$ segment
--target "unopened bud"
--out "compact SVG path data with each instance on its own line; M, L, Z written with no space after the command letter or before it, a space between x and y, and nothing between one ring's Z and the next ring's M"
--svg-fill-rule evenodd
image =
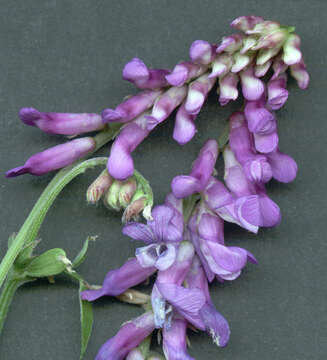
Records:
M116 297L120 300L127 303L141 305L147 304L150 300L150 296L139 291L132 289L130 289Z
M119 193L121 189L122 185L122 182L115 180L110 187L106 194L104 198L104 204L111 209L118 211L121 209L119 198Z
M134 177L132 177L125 181L124 181L121 187L119 194L119 202L121 206L121 207L125 208L130 204L131 200L135 193L137 188L137 184L136 181Z
M93 182L89 187L86 194L86 198L88 203L92 204L96 204L105 193L110 187L113 182L113 179L105 168L101 173Z
M126 223L133 219L137 219L138 216L145 207L146 203L146 199L145 196L144 196L132 201L126 208L122 217L122 222L125 223Z

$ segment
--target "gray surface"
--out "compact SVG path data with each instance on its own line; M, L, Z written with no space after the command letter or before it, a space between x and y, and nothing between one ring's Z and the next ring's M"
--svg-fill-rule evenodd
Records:
M310 89L304 92L297 89L293 81L290 86L291 94L286 106L278 113L281 149L295 157L299 166L298 178L291 185L271 184L269 194L282 208L283 220L279 228L262 230L257 237L233 226L226 227L226 238L229 244L241 245L252 251L259 260L259 266L249 265L238 280L221 285L214 284L211 292L217 307L230 322L232 334L229 346L224 349L217 349L205 334L191 335L192 347L190 353L197 359L254 360L325 359L327 350L326 265L326 140L327 132L325 91L326 87L326 1L189 1L94 1L18 0L9 2L1 0L0 47L1 78L0 93L1 119L1 171L20 165L32 154L60 142L60 138L43 134L34 128L23 126L16 114L22 106L34 106L42 111L93 112L117 105L125 95L135 91L131 85L120 80L123 64L136 55L153 67L171 67L179 60L187 58L189 46L194 39L216 40L231 31L228 26L231 20L240 15L254 13L295 27L302 38L302 47L311 77ZM61 278L54 286L41 281L20 289L14 300L0 342L0 360L41 359L79 359L79 312L75 286ZM99 240L90 249L88 259L79 269L91 283L100 283L108 270L118 266L133 253L134 245L121 235L120 215L110 215L102 206L95 208L85 205L84 192L96 173L91 171L68 186L54 204L41 230L40 251L52 247L64 247L72 258L88 234L99 234ZM235 105L219 108L212 96L197 121L199 132L191 143L180 149L171 139L173 119L154 131L150 137L135 153L136 167L151 181L157 204L162 201L174 176L186 172L205 139L219 133L223 122ZM27 176L9 180L1 176L0 215L2 234L0 254L4 255L8 236L18 229L52 175L39 178ZM109 299L98 302L95 307L95 327L85 359L93 359L100 345L116 332L121 323L140 313L138 308Z

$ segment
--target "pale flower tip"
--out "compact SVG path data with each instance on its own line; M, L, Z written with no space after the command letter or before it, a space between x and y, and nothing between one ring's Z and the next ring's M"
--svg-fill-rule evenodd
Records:
M133 58L131 61L126 64L123 70L123 79L130 81L134 81L147 79L149 76L149 71L147 67L144 63L143 61L138 58Z
M25 166L21 166L12 169L8 171L7 171L5 176L8 178L15 177L24 174L28 172L28 170Z
M168 83L173 86L182 86L185 82L187 79L187 70L183 68L166 75L165 77Z

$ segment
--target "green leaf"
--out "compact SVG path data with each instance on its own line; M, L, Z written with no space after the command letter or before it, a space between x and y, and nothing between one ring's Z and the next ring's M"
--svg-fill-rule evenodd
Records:
M89 340L91 335L93 323L93 318L92 303L89 302L85 300L82 300L80 295L82 291L87 290L87 288L82 280L80 280L79 295L80 310L81 332L81 345L80 360L82 359L86 351Z
M95 241L97 237L98 236L88 236L84 243L82 248L75 258L72 263L72 268L76 268L77 267L83 263L85 259L89 244L90 241Z
M69 260L67 259L66 254L64 250L59 248L56 248L49 250L38 256L33 259L26 267L24 272L27 276L34 277L46 277L56 275L61 273L66 269L69 264Z

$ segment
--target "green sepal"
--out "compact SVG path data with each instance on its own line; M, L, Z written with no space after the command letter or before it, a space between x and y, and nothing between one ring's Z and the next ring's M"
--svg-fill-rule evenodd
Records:
M95 241L97 237L98 236L88 236L84 242L82 249L80 251L75 258L72 263L72 268L76 268L83 263L86 257L89 244L90 241Z
M24 275L31 277L46 277L56 275L61 273L66 269L69 264L69 260L67 259L66 254L64 250L59 248L55 248L50 250L49 250L40 255L33 258L31 262L28 264L24 270Z

